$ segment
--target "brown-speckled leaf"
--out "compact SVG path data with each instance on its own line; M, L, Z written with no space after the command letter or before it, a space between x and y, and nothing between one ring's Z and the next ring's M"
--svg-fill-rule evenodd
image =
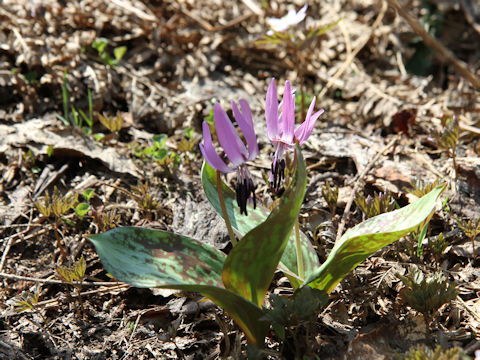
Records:
M186 237L162 231L136 227L120 227L98 235L89 236L95 247L105 269L119 280L138 287L159 287L185 290L198 292L209 298L228 313L239 325L245 333L251 344L262 347L269 325L260 319L263 315L261 308L246 299L224 288L221 278L221 273L226 256L223 253L207 245Z
M347 274L368 257L383 247L405 236L409 233L425 226L429 221L435 209L436 201L447 185L440 185L418 200L400 209L373 217L348 230L335 245L325 263L309 276L304 284L330 293L335 287Z
M94 244L103 264L118 279L126 282L135 286L146 287L162 286L166 284L185 284L208 285L223 287L221 276L222 267L226 257L223 253L207 245L187 237L162 231L137 227L120 227L101 234L88 237Z
M225 262L222 274L223 281L226 288L246 298L260 306L262 306L267 291L287 243L301 207L306 189L306 167L298 145L296 146L297 165L294 182L281 198L279 204L265 221L248 232L229 254Z

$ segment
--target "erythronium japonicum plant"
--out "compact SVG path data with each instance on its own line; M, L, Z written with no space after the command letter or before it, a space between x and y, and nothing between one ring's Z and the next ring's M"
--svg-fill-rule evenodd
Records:
M304 122L295 130L295 96L291 88L290 81L286 81L283 99L281 106L281 113L279 113L279 104L277 96L277 91L274 78L272 78L266 94L266 100L265 113L267 129L267 135L270 141L274 146L274 152L269 179L272 188L278 190L281 182L285 175L285 169L286 163L284 159L284 155L285 151L292 150L297 143L301 146L308 138L312 133L315 123L318 118L324 111L323 109L313 114L316 101L316 97L314 97L310 105ZM303 279L304 275L304 271L301 247L298 218L295 224L295 233L298 273Z
M217 212L224 218L228 216L232 227L240 237L238 244L226 255L203 242L184 236L163 231L136 227L120 227L101 234L89 236L106 270L119 280L138 287L156 287L178 289L197 292L212 300L232 317L244 332L250 345L262 348L270 326L269 317L265 316L264 300L276 269L283 271L296 291L307 286L327 294L354 268L377 250L426 225L433 214L437 200L446 185L440 185L418 200L403 208L371 218L347 231L335 245L325 262L321 265L314 249L306 236L300 232L300 247L295 246L295 235L291 235L301 207L307 186L306 168L299 145L295 145L294 162L296 166L292 181L275 208L271 212L259 205L249 210L247 215L243 203L239 206L235 192L223 182L215 167L221 168L223 159L213 156L209 132L204 129L203 153L208 154L202 170L202 183L208 199ZM243 119L239 119L238 112L234 108L234 115L246 139L248 151L244 151L229 129L225 130L226 119L217 107L217 113L223 117L216 126L222 122L224 127L217 136L230 162L229 171L244 165L246 160L255 152L254 137L246 125L250 126L250 113L241 100ZM304 275L299 275L296 250L303 252ZM229 137L237 148L227 150L225 142ZM216 162L213 168L209 162L214 158Z

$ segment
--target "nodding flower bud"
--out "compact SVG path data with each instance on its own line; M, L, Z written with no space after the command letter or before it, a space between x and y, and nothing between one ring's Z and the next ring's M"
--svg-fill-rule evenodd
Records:
M246 144L242 141L233 124L226 113L217 102L214 106L214 119L218 139L230 163L229 165L218 155L213 145L211 133L207 122L203 121L203 133L204 143L200 145L200 149L205 159L214 169L223 173L237 172L236 198L241 214L247 215L247 203L248 199L253 199L254 208L256 206L255 189L246 165L246 162L254 159L258 153L258 145L254 129L252 115L250 108L246 100L242 99L239 101L241 112L236 103L232 101L232 111L237 123L245 138Z

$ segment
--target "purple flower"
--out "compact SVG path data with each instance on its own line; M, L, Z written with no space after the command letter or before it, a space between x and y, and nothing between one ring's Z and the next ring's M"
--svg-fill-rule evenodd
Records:
M247 148L241 139L228 116L217 102L214 106L214 118L217 136L226 156L230 162L230 166L219 156L214 147L209 127L206 121L203 122L203 133L204 143L200 145L200 149L205 159L214 169L223 173L237 172L236 196L237 202L241 213L247 214L246 204L248 199L253 199L254 209L256 205L255 188L246 165L246 162L254 159L258 153L258 146L254 129L251 110L246 100L242 99L239 102L241 108L241 112L234 101L232 101L232 110L237 123L241 130L246 141Z
M273 35L273 31L278 32L282 32L286 30L290 27L299 23L306 17L306 11L309 4L306 4L297 12L291 8L288 13L284 17L280 18L268 18L267 21L268 25L274 30L269 30L266 35Z
M315 106L316 98L315 96L310 105L304 122L295 130L295 96L291 88L290 81L286 81L282 104L280 104L282 112L279 115L279 104L277 96L277 91L274 78L272 78L266 96L266 108L265 112L267 127L267 136L275 148L271 169L271 173L269 179L273 188L278 189L281 181L284 176L285 167L284 152L287 150L293 150L297 141L301 145L305 142L312 133L316 120L324 111L323 109L313 114L312 114Z

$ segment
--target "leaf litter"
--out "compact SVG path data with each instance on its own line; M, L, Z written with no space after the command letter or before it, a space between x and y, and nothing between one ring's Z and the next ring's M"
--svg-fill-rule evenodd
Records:
M304 4L270 1L266 8L258 1L99 1L5 1L0 9L0 209L2 248L0 271L3 276L1 312L3 316L0 352L5 358L180 358L199 359L240 354L234 344L241 331L218 309L196 295L127 287L89 286L82 289L86 318L76 315L77 299L67 293L67 286L52 281L61 258L54 245L56 231L70 256L67 263L83 255L87 263L85 282L112 283L84 235L102 232L101 227L136 225L180 232L200 239L211 233L210 243L226 251L226 234L216 225L214 212L204 218L197 213L206 205L200 182L201 157L198 148L201 123L212 109L212 98L226 103L243 96L250 102L261 147L270 147L263 128L265 95L270 77L297 83L299 69L287 53L254 43L267 31L267 17L281 17L291 8L299 9ZM408 66L422 42L417 33L390 5L397 1L354 1L311 1L305 26L323 26L340 19L338 24L317 39L315 45L305 51L307 66L301 71L308 95L325 95L316 101L326 111L304 148L310 179L319 179L308 190L301 218L319 217L336 232L357 182L366 195L388 190L402 206L408 204L407 185L412 179L450 181L447 206L433 216L428 237L434 239L443 231L447 244L438 264L457 284L458 298L440 309L433 324L446 346L461 346L471 357L478 348L478 262L473 257L471 241L458 228L457 219L479 219L478 90L434 49L430 54L427 75L415 75ZM404 275L409 263L417 263L426 272L436 266L429 246L418 256L412 239L406 238L370 257L333 291L333 298L316 321L314 353L323 358L391 358L396 353L405 353L414 344L425 344L425 325L416 312L398 301L401 284L398 275ZM478 18L474 1L435 1L445 29L437 39L478 77ZM88 88L92 94L93 113L108 116L124 115L124 125L110 140L96 141L80 127L64 124L54 116L63 113L62 86L67 71L69 105L88 113ZM33 203L57 186L63 194L73 191L90 206L88 214L81 219L72 208L55 230L52 219L43 218ZM457 158L460 176L456 180L451 158L437 145L432 135L441 128L441 117L448 111L456 113L460 128ZM145 149L153 147L153 135L168 133L165 151L180 156L181 162L154 159ZM40 294L36 311L15 313L10 305L23 291ZM326 180L341 187L336 213L331 214L320 190ZM334 245L317 229L304 229L321 255L329 252ZM419 1L411 1L408 13L421 23L429 10ZM188 127L197 134L191 151L178 150ZM361 221L361 212L355 206L345 215L347 229ZM409 108L416 111L415 119L399 126L394 116ZM106 63L121 45L128 49L116 66ZM272 197L262 185L256 190L262 204L268 206ZM373 159L397 132L400 138L371 165ZM104 54L91 47L94 40L108 39ZM96 120L90 131L110 136L109 131ZM152 200L141 201L131 186L146 190ZM261 166L251 171L258 185L263 183ZM94 189L94 196L88 201L81 196L86 189ZM268 346L278 351L278 340L272 335ZM226 354L225 335L231 339L230 354ZM269 167L268 156L257 162Z

